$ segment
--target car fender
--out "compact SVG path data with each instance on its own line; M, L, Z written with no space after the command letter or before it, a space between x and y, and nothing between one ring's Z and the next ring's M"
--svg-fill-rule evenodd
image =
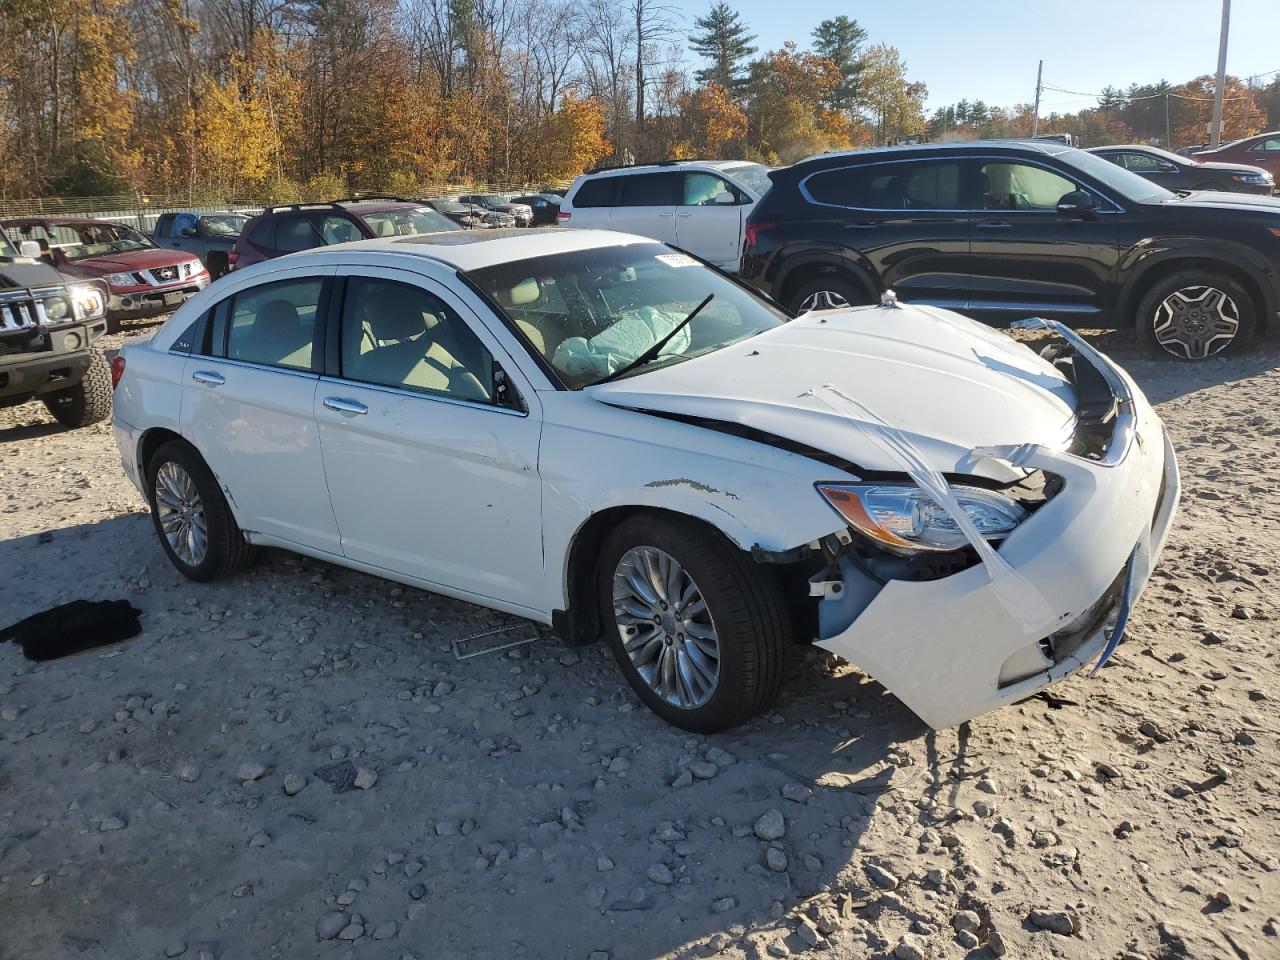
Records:
M1275 289L1276 277L1264 257L1250 246L1225 239L1207 239L1202 236L1166 236L1145 238L1132 245L1120 255L1117 270L1119 296L1117 300L1117 316L1126 319L1137 304L1153 272L1181 261L1218 262L1231 273L1245 272L1263 298L1264 319L1275 315L1278 308Z
M542 395L545 415L540 452L540 469L543 481L544 542L547 595L563 610L569 598L569 561L575 540L592 517L616 508L661 510L696 518L714 527L740 548L780 552L810 543L843 528L842 520L814 489L814 484L826 480L853 480L852 474L792 452L666 417L610 406L573 390Z
M837 244L818 241L802 241L785 246L775 257L774 262L765 273L769 288L780 302L784 302L782 293L793 279L814 268L821 270L828 268L834 272L852 275L874 297L884 289L872 262L863 253Z

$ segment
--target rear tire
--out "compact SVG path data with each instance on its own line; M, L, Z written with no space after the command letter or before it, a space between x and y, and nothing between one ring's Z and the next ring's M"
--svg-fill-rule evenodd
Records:
M159 447L146 465L147 495L155 530L165 552L178 571L193 581L205 582L233 574L248 564L254 552L236 523L216 479L196 450L184 441L174 440Z
M607 641L627 681L643 702L661 718L682 729L711 734L734 726L766 708L780 691L788 652L793 643L792 625L777 582L716 530L686 518L682 523L661 514L644 513L626 519L604 540L599 565L598 600ZM639 581L639 593L630 585Z
M42 401L48 410L61 425L71 428L79 428L103 421L110 416L112 407L112 381L110 365L101 349L91 348L89 365L79 383L75 386L42 397Z
M859 283L838 274L828 274L816 278L802 285L791 294L786 305L791 312L797 315L812 310L842 309L851 306L870 304L874 300Z
M1257 308L1248 291L1229 275L1202 269L1191 269L1175 273L1155 283L1139 301L1135 319L1138 334L1150 353L1159 358L1194 361L1236 353L1247 347L1256 332Z

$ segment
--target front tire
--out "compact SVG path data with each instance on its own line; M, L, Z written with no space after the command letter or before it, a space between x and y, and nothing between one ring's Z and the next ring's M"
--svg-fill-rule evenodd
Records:
M766 708L775 698L782 683L787 652L793 643L792 626L776 581L715 530L690 520L678 523L667 517L647 512L625 520L606 538L599 567L599 603L609 645L629 684L645 704L668 723L693 732L714 733L734 726Z
M802 285L791 294L786 305L796 315L811 311L837 309L872 303L872 299L859 283L836 274L828 274L816 278Z
M235 573L246 565L252 557L252 547L247 543L232 514L214 476L197 452L187 443L175 440L161 446L150 459L146 467L147 490L155 530L170 561L183 575L195 581L205 582Z
M1256 307L1252 298L1242 285L1228 275L1199 269L1179 271L1159 281L1141 298L1136 313L1137 332L1151 353L1163 359L1196 361L1238 352L1250 344L1256 329Z
M110 416L112 407L112 379L110 365L101 349L95 348L91 349L89 364L80 382L75 386L44 396L42 401L50 413L61 425L71 428L79 428L103 421Z

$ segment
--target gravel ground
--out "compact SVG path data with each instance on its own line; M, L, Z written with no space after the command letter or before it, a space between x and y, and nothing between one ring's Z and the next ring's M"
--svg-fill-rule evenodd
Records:
M143 609L144 634L128 642L37 667L0 647L0 958L534 958L773 957L824 949L832 957L1274 958L1280 956L1280 799L1275 622L1280 591L1280 353L1189 366L1144 362L1124 335L1097 339L1131 367L1172 429L1186 479L1185 505L1124 645L1104 672L950 731L931 733L878 684L819 651L800 653L777 709L726 735L699 738L665 726L635 701L602 646L573 651L526 625L511 635L534 643L459 662L452 642L508 621L489 612L309 560L270 551L244 576L208 586L182 581L160 553L143 502L121 474L107 425L64 433L35 405L0 412L0 624L75 598L128 598Z

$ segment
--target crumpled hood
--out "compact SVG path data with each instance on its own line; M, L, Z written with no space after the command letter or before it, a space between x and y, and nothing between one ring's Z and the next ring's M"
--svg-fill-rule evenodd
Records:
M1061 449L1074 427L1075 389L1050 363L1005 335L946 310L907 305L893 307L865 307L809 314L721 351L585 390L589 395L610 405L743 424L843 458L867 470L902 471L903 467L845 416L809 392L828 383L855 400L877 417L906 434L936 470L1004 476L1005 471L973 463L969 455L975 447L1035 443Z

